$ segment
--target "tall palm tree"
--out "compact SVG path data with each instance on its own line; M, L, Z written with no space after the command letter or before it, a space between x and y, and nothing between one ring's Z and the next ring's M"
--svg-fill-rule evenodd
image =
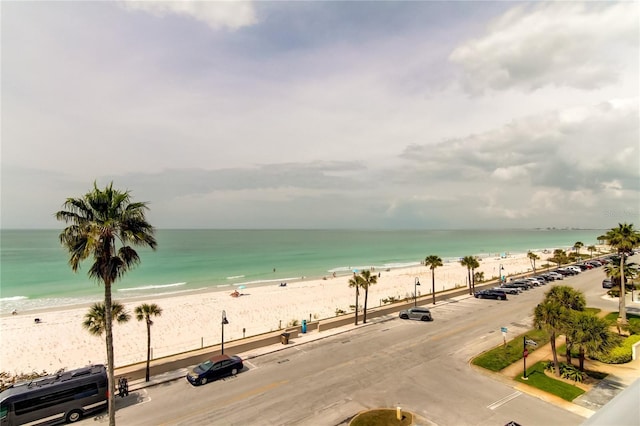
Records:
M472 280L471 271L475 261L477 264L477 262L473 256L465 256L460 260L460 264L464 267L466 267L468 272L468 276L469 294L473 294L472 287Z
M569 286L554 286L545 293L545 301L556 303L570 312L584 311L586 305L586 298L582 292ZM571 353L573 345L572 334L566 331L571 328L570 316L564 317L565 323L561 325L565 332L566 354L567 363L571 364Z
M615 334L610 331L608 322L591 313L582 311L573 311L570 316L570 325L566 332L571 336L571 340L579 347L579 369L584 372L584 360L586 354L592 355L605 352L616 346L619 340Z
M539 329L544 329L549 333L553 359L555 375L559 377L560 375L559 365L556 346L556 335L562 332L564 324L566 323L567 309L555 302L546 300L536 306L534 310L534 325Z
M528 251L527 256L530 260L532 267L532 269L535 276L536 270L536 260L539 260L540 258L538 255L530 251Z
M109 395L108 400L109 426L115 426L115 390L112 324L112 310L111 287L121 277L140 262L139 255L131 246L147 246L155 249L157 245L154 235L154 229L146 220L145 213L148 208L145 202L132 202L129 191L124 192L113 189L112 183L101 190L94 181L94 189L80 198L68 198L63 205L64 210L58 211L55 215L58 220L63 221L68 225L59 236L60 242L70 255L69 263L73 271L77 272L82 261L91 258L93 262L88 271L88 276L104 284L105 325Z
M640 233L634 229L633 224L622 223L618 225L618 228L613 228L605 234L606 241L615 249L620 257L620 274L621 272L620 283L619 312L619 322L625 326L627 323L626 308L625 304L626 300L624 282L625 284L624 269L625 257L632 249L640 243Z
M582 242L578 241L574 243L573 248L576 252L576 253L579 258L580 253L580 249L585 246L584 245Z
M370 286L377 283L377 275L371 274L371 270L363 270L360 274L361 278L360 285L361 289L362 287L365 291L365 296L363 312L363 323L366 323L367 307L368 293Z
M151 319L152 316L160 316L162 313L162 309L156 303L149 304L144 303L136 307L134 311L136 315L136 319L140 321L144 320L146 322L147 334L147 355L146 370L145 381L149 382L150 374L151 338L151 325L153 325L153 321Z
M428 266L432 273L432 304L436 304L435 295L435 268L443 266L442 260L439 256L435 255L430 255L425 258L425 266Z
M593 258L593 254L596 250L597 249L595 245L589 245L587 248L587 249L590 253L590 258Z
M350 288L355 288L355 325L358 325L358 304L359 290L362 285L362 276L358 275L354 272L353 277L349 279L348 283Z
M83 328L87 329L90 334L100 336L103 334L106 328L106 317L105 304L101 302L98 302L93 304L85 315L82 324ZM113 301L111 305L111 318L116 320L119 323L125 323L130 320L131 316L125 309L123 305L116 301Z
M471 265L471 275L472 279L471 283L472 285L472 289L471 294L475 293L475 284L476 278L475 269L479 267L480 265L479 260L480 259L472 255L472 259L470 263Z

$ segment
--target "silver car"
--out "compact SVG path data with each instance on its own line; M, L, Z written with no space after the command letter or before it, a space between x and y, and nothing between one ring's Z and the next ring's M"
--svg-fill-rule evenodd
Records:
M404 310L399 313L399 317L402 319L411 319L425 321L432 321L433 319L430 311L428 308L420 307L416 307Z

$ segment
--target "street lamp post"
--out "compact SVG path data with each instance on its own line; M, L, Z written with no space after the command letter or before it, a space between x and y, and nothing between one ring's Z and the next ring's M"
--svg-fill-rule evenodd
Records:
M421 285L420 284L419 279L418 277L415 277L414 286L414 306L417 306L417 286Z
M221 354L224 354L224 325L229 323L227 319L225 310L222 311L221 330Z

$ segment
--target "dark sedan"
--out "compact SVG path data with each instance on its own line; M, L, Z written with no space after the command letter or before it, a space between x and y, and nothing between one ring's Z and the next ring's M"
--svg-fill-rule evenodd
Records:
M243 369L243 360L238 356L218 355L200 364L192 369L186 376L187 380L193 385L202 385L214 380L231 375L233 376Z
M507 295L505 291L504 290L490 289L484 289L486 290L481 290L477 292L473 295L477 298L484 299L488 299L507 300Z

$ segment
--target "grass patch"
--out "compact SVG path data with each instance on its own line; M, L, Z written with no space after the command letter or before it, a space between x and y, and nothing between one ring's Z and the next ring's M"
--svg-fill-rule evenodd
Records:
M527 384L554 395L568 401L572 401L577 397L584 393L584 390L559 380L557 380L547 376L544 372L545 361L540 361L527 369L528 380L524 380L520 374L514 378L516 381Z
M601 309L597 308L590 307L586 307L584 310L584 312L590 313L594 315L596 315L601 312Z
M615 325L616 324L619 313L617 312L612 312L603 317L613 325ZM627 313L627 319L629 323L633 323L638 324L640 325L640 315L635 314L631 313Z
M506 345L502 345L486 352L478 356L472 360L472 364L479 366L492 371L497 372L516 362L522 358L523 352L523 336L527 335L527 338L533 340L538 343L537 349L549 342L549 337L547 331L534 329L509 341ZM530 346L527 349L531 352L536 349Z
M379 410L373 410L361 413L354 418L350 423L350 426L408 426L413 424L413 415L408 412L402 412L403 419L399 420L397 418L397 414L396 410L386 409L381 409Z

